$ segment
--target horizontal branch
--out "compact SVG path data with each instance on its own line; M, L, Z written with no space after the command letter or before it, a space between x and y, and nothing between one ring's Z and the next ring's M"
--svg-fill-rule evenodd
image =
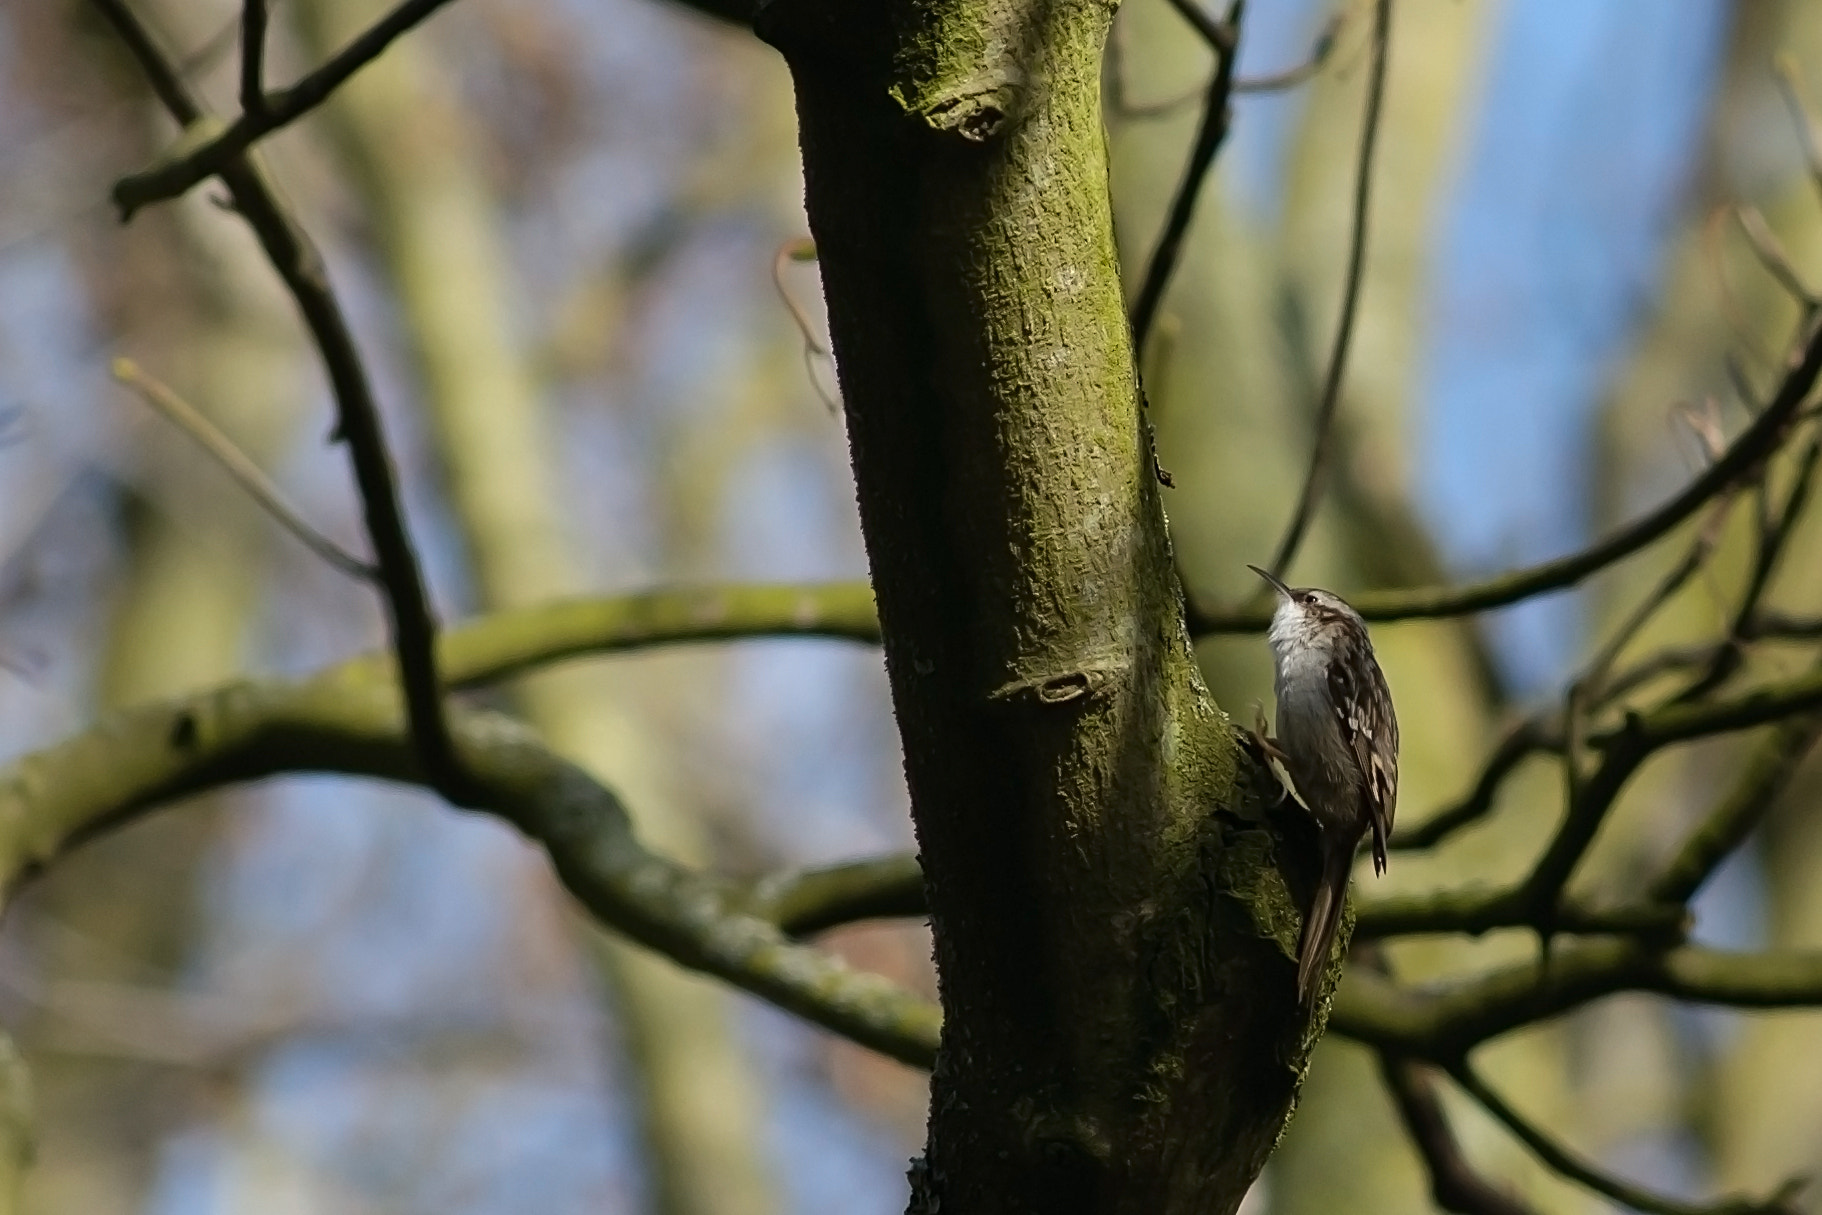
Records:
M847 971L826 954L787 939L856 918L919 913L921 886L914 857L891 857L768 878L753 886L707 880L641 847L614 795L548 752L520 727L502 719L458 711L451 718L457 742L484 795L480 805L545 844L565 885L605 923L689 966L703 970L896 1058L927 1066L937 1041L937 1010L880 979ZM333 772L421 783L421 771L404 734L388 656L363 656L301 684L247 682L110 715L85 732L0 770L0 886L9 889L76 843L157 806L217 787L292 772ZM1573 942L1539 962L1510 967L1439 989L1413 990L1356 969L1342 983L1330 1025L1342 1034L1395 1053L1441 1061L1458 1057L1478 1042L1617 991L1637 989L1691 1001L1747 1008L1822 1005L1822 953L1729 954L1687 944L1665 950L1642 938ZM469 687L565 657L664 643L797 632L860 640L870 637L871 605L861 584L658 592L499 613L453 629L442 639L450 680ZM1467 930L1509 910L1510 891L1437 893L1426 908L1410 900L1367 901L1360 912L1364 932ZM1562 928L1643 933L1668 925L1672 909L1641 907L1562 914Z
M927 911L923 872L916 855L904 854L821 867L793 870L766 877L754 884L747 910L776 924L789 936L802 937L845 924L880 918L922 918Z
M1357 899L1354 939L1362 941L1397 936L1448 933L1478 935L1501 929L1530 926L1536 916L1522 887L1443 889L1405 895ZM1684 934L1689 927L1690 913L1677 902L1641 903L1602 908L1566 902L1554 909L1549 922L1553 931L1568 934Z
M864 581L820 584L734 585L663 589L620 595L569 599L492 613L448 629L440 638L439 658L446 683L452 688L476 688L566 659L668 644L765 638L816 637L877 644L879 633L871 589Z
M461 761L474 784L477 808L510 822L545 847L564 886L602 923L686 966L716 976L798 1015L906 1063L928 1067L934 1058L940 1017L936 1007L880 977L855 971L821 950L791 942L777 926L742 909L745 890L706 878L643 848L615 794L545 748L527 729L501 716L452 710L448 719ZM422 767L405 731L396 683L372 678L371 664L356 661L303 684L246 682L109 715L81 734L14 762L0 776L0 884L8 890L80 841L171 801L226 785L291 773L336 773L423 784Z
M1745 1008L1793 1008L1822 1006L1822 951L1786 951L1742 955L1689 944L1661 950L1635 939L1584 940L1551 950L1546 961L1520 963L1445 986L1420 990L1405 987L1359 968L1348 970L1338 991L1328 1028L1379 1049L1445 1063L1462 1057L1475 1045L1519 1027L1543 1021L1602 996L1629 990L1650 992L1693 1003Z
M1641 745L1656 748L1683 741L1742 730L1782 720L1822 708L1822 665L1798 677L1763 685L1731 698L1672 704L1634 718L1613 734L1604 738L1596 736L1595 743L1618 741L1622 747L1628 738L1636 738Z
M922 870L915 856L908 853L768 875L754 884L746 909L779 925L790 936L805 936L844 924L875 918L918 918L927 914ZM1521 886L1494 888L1443 889L1408 895L1355 898L1356 916L1354 939L1359 942L1395 936L1450 933L1477 935L1530 924ZM1597 908L1570 903L1559 909L1553 922L1557 930L1569 934L1682 934L1688 927L1688 911L1677 902L1664 902Z

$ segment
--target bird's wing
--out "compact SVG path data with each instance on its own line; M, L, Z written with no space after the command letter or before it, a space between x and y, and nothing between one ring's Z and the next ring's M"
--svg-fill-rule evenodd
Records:
M1364 777L1365 816L1372 829L1376 873L1385 872L1387 843L1392 828L1397 796L1398 725L1384 677L1371 651L1370 642L1363 641L1365 653L1341 653L1329 664L1330 690L1343 738ZM1371 680L1366 686L1355 686L1359 679Z

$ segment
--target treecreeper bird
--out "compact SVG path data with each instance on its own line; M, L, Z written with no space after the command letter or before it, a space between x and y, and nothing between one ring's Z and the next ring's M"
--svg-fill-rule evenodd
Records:
M1299 948L1298 995L1305 1005L1312 999L1341 922L1353 858L1365 834L1371 829L1375 873L1384 874L1396 803L1399 734L1392 700L1361 615L1338 596L1316 588L1291 588L1265 569L1248 566L1273 586L1279 599L1267 637L1274 655L1278 750L1299 799L1317 819L1322 843L1322 875L1304 921Z

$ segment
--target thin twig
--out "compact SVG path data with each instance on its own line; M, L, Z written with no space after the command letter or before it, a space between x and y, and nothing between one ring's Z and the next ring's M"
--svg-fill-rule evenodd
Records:
M1606 1173L1562 1145L1516 1111L1463 1060L1448 1069L1457 1084L1555 1172L1615 1202L1650 1215L1797 1215L1793 1201L1802 1184L1796 1181L1786 1182L1777 1192L1762 1201L1741 1196L1720 1199L1712 1203L1690 1203L1656 1193Z
M1314 77L1328 63L1339 40L1339 34L1346 21L1348 9L1343 7L1332 14L1323 24L1305 62L1280 71L1259 76L1236 79L1231 90L1236 94L1259 94L1280 91L1295 87Z
M1509 605L1552 591L1564 589L1650 545L1696 512L1722 490L1751 476L1801 419L1803 406L1822 371L1822 327L1812 325L1801 350L1794 356L1775 397L1734 440L1725 453L1672 499L1583 550L1472 584L1358 592L1347 599L1368 621L1450 617ZM1216 613L1198 611L1190 623L1196 636L1264 631L1271 617L1264 605Z
M437 626L422 573L406 527L392 461L364 365L314 244L281 204L255 165L237 154L225 154L217 168L237 210L253 230L267 256L292 295L320 352L338 409L336 436L346 443L387 610L410 730L429 783L453 803L471 804L475 792L458 757L445 712L435 653ZM185 127L208 116L125 0L92 0L134 54L170 114Z
M1732 209L1737 225L1762 266L1776 281L1806 309L1815 309L1822 301L1814 290L1808 286L1757 208L1746 204L1735 204Z
M1787 53L1778 53L1773 60L1773 67L1787 105L1791 112L1799 134L1812 183L1822 194L1822 132L1806 99L1795 59Z
M1466 1157L1442 1107L1432 1069L1415 1061L1380 1053L1380 1075L1429 1174L1432 1200L1443 1210L1461 1215L1537 1215L1536 1209L1507 1188L1500 1187L1483 1177Z
M208 418L164 384L141 369L133 360L118 357L112 364L112 374L202 447L245 492L276 522L337 571L364 582L377 582L379 572L373 565L348 552L307 522L254 460Z
M1530 921L1546 942L1557 921L1564 888L1586 853L1613 803L1635 772L1658 747L1642 737L1636 718L1630 717L1608 746L1601 762L1584 780L1574 760L1575 751L1571 751L1566 766L1570 774L1563 818L1551 840L1525 882L1523 900Z
M1733 787L1687 836L1661 874L1651 884L1648 896L1654 900L1684 902L1694 896L1719 866L1743 843L1775 804L1822 733L1822 717L1813 715L1781 721L1755 748Z
M1218 55L1232 55L1235 49L1238 13L1231 8L1225 19L1217 20L1209 15L1196 0L1168 0L1172 8L1189 24L1194 28L1208 46Z
M1730 350L1722 355L1723 370L1741 406L1750 414L1757 414L1759 407L1759 397L1751 382L1750 374L1739 356L1734 351Z
M1753 686L1731 697L1695 703L1673 701L1643 713L1634 713L1621 727L1598 736L1594 740L1610 750L1625 748L1632 738L1653 749L1683 741L1743 730L1822 707L1822 659L1800 676Z
M1363 280L1374 160L1388 69L1392 0L1375 0L1371 63L1356 169L1349 257L1339 317L1314 424L1315 434L1309 463L1295 510L1270 566L1274 575L1283 577L1306 533L1322 491L1326 467L1332 444L1334 423L1357 315Z
M1260 95L1294 88L1310 80L1327 65L1338 42L1339 31L1345 23L1348 11L1345 7L1331 15L1318 34L1306 59L1292 67L1254 77L1237 77L1229 88L1232 95ZM1123 41L1117 31L1110 37L1110 70L1108 110L1117 117L1126 120L1147 120L1165 117L1206 94L1209 86L1206 82L1173 97L1156 101L1135 103L1126 96L1123 63Z
M1822 618L1800 618L1768 610L1760 613L1749 623L1748 636L1793 640L1804 640L1822 638Z
M790 291L784 277L786 267L793 263L815 263L817 254L814 241L808 238L793 238L782 243L774 255L771 274L775 288L803 339L802 349L806 372L812 386L831 413L840 413L840 401L823 387L816 370L816 359L831 360L832 356L828 346L818 335L811 319Z
M1142 361L1147 341L1169 281L1180 258L1182 246L1204 182L1231 125L1230 96L1245 0L1232 0L1225 19L1217 25L1190 0L1173 0L1173 5L1191 21L1215 50L1218 64L1207 88L1200 125L1187 163L1172 200L1165 226L1153 251L1131 310L1134 351Z
M241 33L241 51L240 102L243 112L254 118L263 116L267 107L267 99L264 88L264 62L268 20L267 0L244 0Z
M1632 666L1625 668L1610 678L1606 688L1606 700L1613 702L1657 678L1711 664L1721 652L1735 644L1728 642L1709 642L1680 647L1668 647L1648 655Z
M1736 489L1730 488L1720 494L1681 561L1671 568L1634 608L1585 667L1583 673L1569 683L1564 696L1563 741L1564 805L1570 809L1570 820L1584 803L1581 763L1588 716L1604 702L1604 690L1614 662L1652 617L1706 564L1718 544L1721 529L1731 511ZM1550 892L1547 909L1542 901L1545 887L1541 879L1526 884L1540 900L1532 905L1541 943L1547 950L1551 933L1556 931L1562 913L1557 892ZM1554 848L1540 864L1540 870L1553 862ZM1708 442L1711 453L1718 454L1718 439ZM1619 785L1613 785L1613 795L1617 795Z
M1110 104L1110 108L1120 119L1142 121L1167 117L1184 106L1206 95L1209 86L1204 82L1174 97L1144 103L1129 103L1122 98L1117 104Z
M1561 748L1560 722L1554 729L1541 716L1532 716L1513 725L1502 738L1484 763L1472 789L1462 798L1411 827L1394 834L1388 845L1394 851L1418 851L1435 847L1458 831L1485 817L1492 809L1499 790L1505 781L1524 760L1537 753Z
M1725 254L1725 221L1730 208L1722 204L1711 211L1703 224L1701 248L1708 262L1720 313L1737 345L1761 364L1771 365L1776 359L1761 343L1757 334L1748 322L1728 275ZM1742 368L1738 367L1733 351L1723 357L1734 385L1750 408L1755 398L1748 387L1749 381Z
M1781 562L1783 555L1812 494L1818 463L1822 461L1822 433L1813 437L1798 459L1797 470L1782 507L1762 522L1754 562L1739 603L1729 623L1727 635L1706 671L1675 697L1678 702L1692 702L1704 696L1730 679L1744 663L1745 647L1749 631ZM1770 491L1765 479L1758 485L1762 498L1768 500Z
M179 196L202 181L236 164L243 153L260 139L300 117L323 102L339 85L376 57L395 40L450 0L405 0L318 69L288 88L267 94L258 110L247 110L210 139L181 156L119 181L112 194L123 221L147 204ZM179 109L155 78L154 87L167 108L186 128L202 114L192 100ZM134 54L144 66L149 60L137 46ZM156 58L164 59L163 53L152 48Z
M1578 693L1588 707L1595 708L1607 702L1607 688L1612 669L1620 655L1657 612L1696 574L1706 565L1718 546L1722 528L1734 504L1735 490L1729 489L1717 499L1684 555L1635 606L1591 660L1575 682Z
M1525 902L1539 931L1547 930L1567 883L1593 841L1613 803L1637 769L1655 752L1674 743L1779 721L1822 708L1822 665L1820 661L1806 674L1783 683L1750 690L1730 700L1690 704L1673 701L1646 712L1630 711L1619 728L1592 737L1605 753L1601 763L1566 809L1559 827L1526 882Z
M187 127L205 114L175 66L153 40L150 32L121 0L96 0L98 8L111 23L140 67L156 97L181 127Z

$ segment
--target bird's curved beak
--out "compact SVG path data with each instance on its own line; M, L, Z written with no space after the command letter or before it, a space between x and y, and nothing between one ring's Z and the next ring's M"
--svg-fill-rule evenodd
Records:
M1277 577L1268 571L1258 566L1249 564L1248 568L1270 584L1280 597L1288 600L1291 596L1290 589Z

